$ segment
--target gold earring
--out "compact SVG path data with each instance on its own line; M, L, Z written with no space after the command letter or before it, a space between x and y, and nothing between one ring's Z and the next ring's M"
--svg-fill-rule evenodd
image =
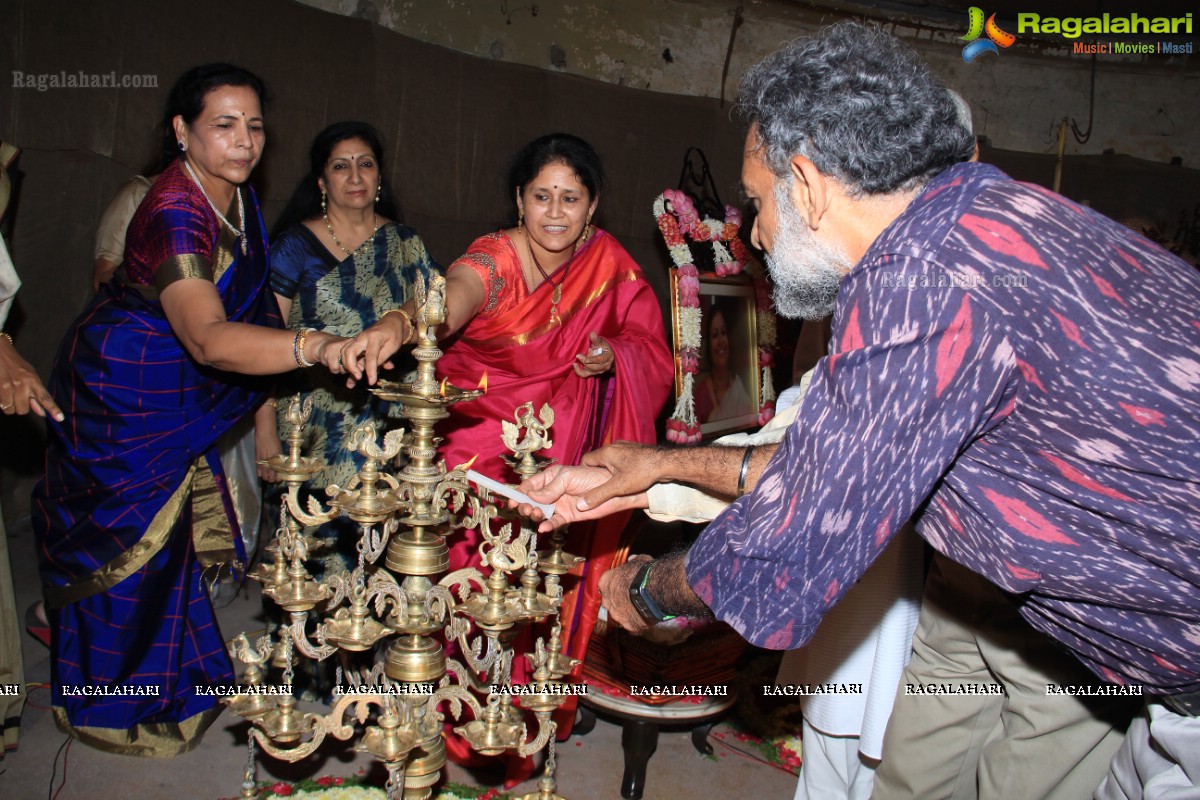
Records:
M517 228L520 232L524 233L524 215L523 208L519 208L519 219Z
M377 191L375 196L374 203L377 204L380 202L382 190L382 182L381 179L377 186Z
M326 191L324 187L321 187L321 209L323 215L327 215L327 204Z

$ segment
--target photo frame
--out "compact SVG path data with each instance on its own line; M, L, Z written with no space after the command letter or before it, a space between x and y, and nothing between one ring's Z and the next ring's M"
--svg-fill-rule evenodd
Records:
M654 200L653 213L671 258L671 294L676 383L675 407L665 425L665 438L670 443L688 446L725 433L765 424L773 417L776 397L771 373L777 334L767 275L739 237L743 217L738 209L726 205L724 219L700 216L693 198L679 189L667 189ZM732 324L726 324L723 360L736 371L733 377L712 358L704 340L704 312L729 305ZM743 414L745 394L755 399L757 414ZM700 410L698 415L695 388L703 380ZM701 375L702 351L707 374ZM693 250L692 244L700 246L700 259Z
M755 287L748 276L723 277L703 273L699 278L700 343L698 350L698 371L693 377L693 399L696 419L704 440L755 427L760 424L759 400L761 396ZM676 395L683 393L685 377L680 307L673 303L672 323L674 327ZM678 297L677 272L672 270L672 295Z

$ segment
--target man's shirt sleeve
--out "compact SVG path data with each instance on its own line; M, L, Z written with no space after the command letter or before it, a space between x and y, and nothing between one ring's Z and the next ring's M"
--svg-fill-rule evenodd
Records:
M1001 423L1012 409L1019 375L1004 329L967 290L955 287L938 267L916 259L891 256L859 268L842 286L832 350L818 365L813 384L785 438L751 494L736 502L702 533L688 556L687 571L692 590L722 619L757 646L790 650L809 641L822 617L856 581L906 521L910 520L966 445Z

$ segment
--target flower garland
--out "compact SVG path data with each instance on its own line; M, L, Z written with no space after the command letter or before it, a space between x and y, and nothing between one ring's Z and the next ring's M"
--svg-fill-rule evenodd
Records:
M281 781L259 785L255 793L256 800L281 800L286 797L295 800L385 800L385 789L368 783L366 776L361 774L343 777L325 776L292 783ZM435 796L435 800L514 800L512 795L493 788L475 787L447 782Z
M755 287L758 357L758 366L761 370L758 424L763 425L774 416L775 393L771 376L776 338L775 318L765 275L738 236L742 220L740 211L727 205L725 221L700 217L688 194L678 190L666 190L654 200L653 211L658 227L666 242L677 273L677 299L679 338L677 345L683 381L674 412L668 422L666 436L668 441L680 444L698 444L701 439L701 428L694 409L694 377L699 371L699 355L701 344L700 274L695 266L688 240L712 243L716 275L725 277L747 272Z

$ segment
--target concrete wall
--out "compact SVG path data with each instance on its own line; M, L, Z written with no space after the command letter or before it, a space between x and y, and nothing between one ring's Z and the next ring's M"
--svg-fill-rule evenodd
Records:
M724 0L396 0L298 0L336 13L365 18L414 38L489 59L517 63L643 89L716 98L722 97L722 77L737 1ZM839 20L870 15L912 42L943 79L970 101L979 131L997 148L1030 152L1054 152L1059 121L1066 116L1087 129L1091 85L1091 57L1073 54L1063 39L1023 37L999 55L984 55L967 65L961 55L967 15L931 9L922 17L876 10L879 4L844 2L797 3L792 0L745 0L742 24L736 34L723 96L735 97L738 78L748 67L783 43ZM1178 155L1191 167L1200 166L1200 102L1200 64L1195 56L1106 56L1097 59L1092 137L1084 144L1068 135L1067 154L1097 154L1108 148L1144 159L1165 162Z

